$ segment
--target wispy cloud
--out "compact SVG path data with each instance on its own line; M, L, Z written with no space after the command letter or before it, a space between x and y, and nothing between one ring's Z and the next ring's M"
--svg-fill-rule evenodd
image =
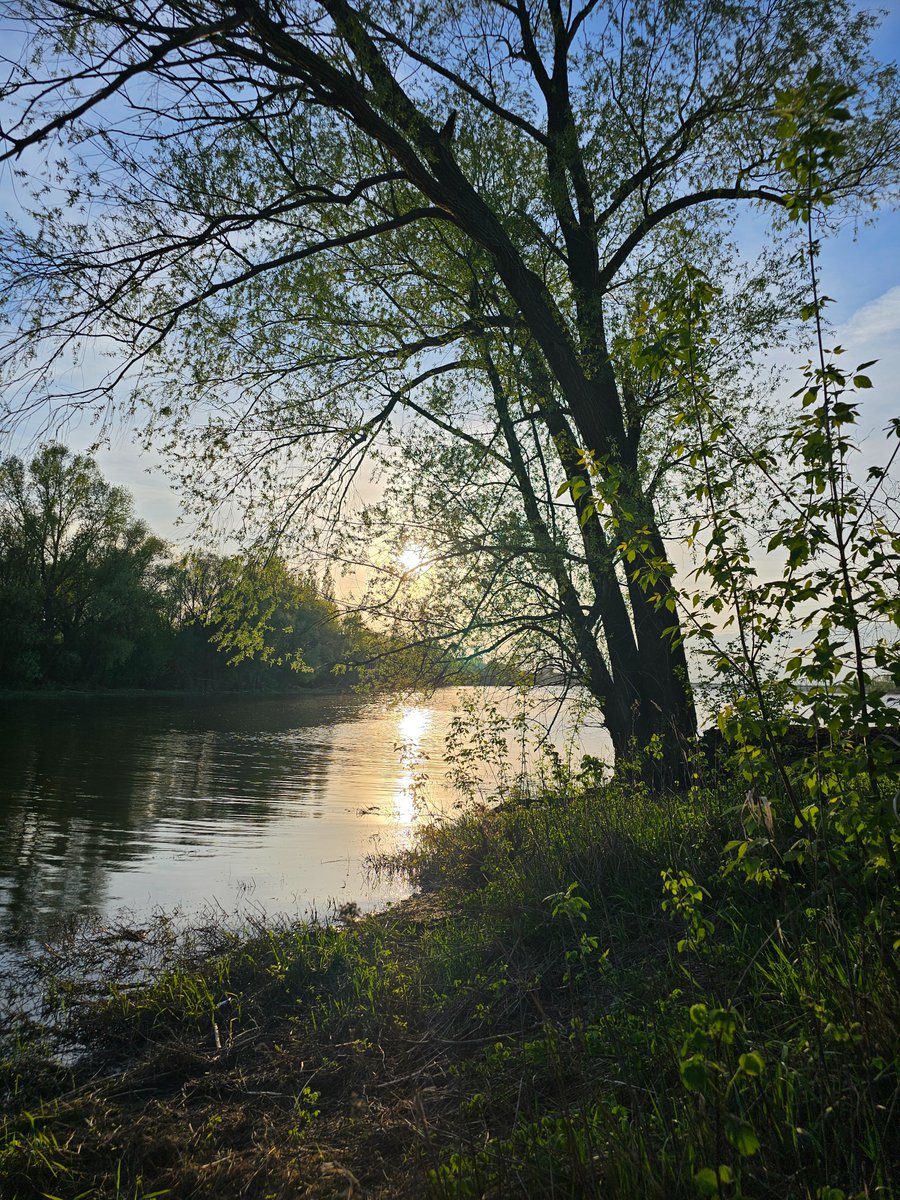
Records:
M842 340L857 344L863 344L900 333L900 286L895 286L861 307L840 327L838 331Z

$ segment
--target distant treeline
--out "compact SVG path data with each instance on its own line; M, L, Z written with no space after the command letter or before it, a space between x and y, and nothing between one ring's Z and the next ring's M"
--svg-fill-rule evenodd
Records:
M391 663L387 676L425 681L480 682L487 669L482 663L459 663L434 649L403 651L354 615L341 614L326 585L272 555L262 560L195 551L174 559L167 544L136 517L130 493L105 481L93 459L53 443L42 447L28 464L13 456L0 462L0 687L173 688L229 689L351 685L374 664Z

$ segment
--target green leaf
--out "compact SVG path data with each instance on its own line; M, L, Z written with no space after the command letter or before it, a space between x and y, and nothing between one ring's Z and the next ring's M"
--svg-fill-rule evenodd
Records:
M751 1051L740 1055L739 1062L739 1066L741 1071L748 1076L754 1078L761 1076L764 1070L764 1062L761 1056L755 1051Z
M853 383L855 387L862 389L869 389L873 387L873 385L869 377L862 374L853 376Z
M721 1193L720 1189L722 1184L730 1184L733 1180L733 1174L730 1168L724 1164L719 1166L717 1171L712 1168L706 1167L699 1170L694 1176L694 1183L697 1191L701 1196L718 1197Z
M693 1092L702 1092L708 1084L709 1076L705 1058L698 1053L689 1058L681 1061L679 1068L681 1080L686 1089Z
M740 1118L730 1116L725 1119L725 1133L728 1140L735 1148L742 1157L750 1157L758 1151L760 1146L759 1138L751 1125L746 1121Z
M716 1009L711 1012L709 1022L709 1033L718 1038L727 1045L731 1043L737 1028L737 1018L732 1011L725 1009Z

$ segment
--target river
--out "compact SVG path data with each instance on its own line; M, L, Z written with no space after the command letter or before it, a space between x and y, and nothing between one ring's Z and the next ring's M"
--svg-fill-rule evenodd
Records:
M82 913L132 915L137 922L162 909L188 920L212 909L222 914L322 915L351 900L365 911L401 898L409 889L402 880L372 879L366 856L408 845L421 821L451 813L460 796L452 786L453 749L476 744L453 734L460 704L479 712L475 733L490 762L479 784L485 796L540 757L533 743L557 712L549 739L563 754L609 756L606 734L594 723L574 735L579 705L545 690L527 700L529 735L524 745L516 733L507 734L504 754L498 718L522 714L517 693L503 689L442 689L432 696L386 702L345 695L300 694L285 696L95 696L4 698L0 708L0 943L17 944L45 935L59 919Z

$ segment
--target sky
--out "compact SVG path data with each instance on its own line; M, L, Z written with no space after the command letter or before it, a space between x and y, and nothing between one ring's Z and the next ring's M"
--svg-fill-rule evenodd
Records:
M875 388L860 394L862 429L868 437L864 455L867 465L885 459L887 442L883 431L889 418L900 414L900 212L885 212L855 230L847 228L824 242L820 262L821 290L835 300L828 312L835 331L832 344L839 342L847 350L842 362L847 368L869 359L879 360L868 372ZM191 542L191 521L179 525L180 499L170 486L159 457L142 450L135 428L119 421L110 431L108 443L95 454L103 473L112 483L125 486L134 496L136 512L157 533L177 544ZM900 2L887 9L874 47L882 62L896 61L900 54ZM96 428L85 422L71 424L61 438L75 449L86 449L96 438ZM14 215L18 206L17 192L5 167L0 173L0 208ZM785 366L785 395L801 385L800 364ZM4 451L28 445L29 429L20 429L17 442L0 447Z

